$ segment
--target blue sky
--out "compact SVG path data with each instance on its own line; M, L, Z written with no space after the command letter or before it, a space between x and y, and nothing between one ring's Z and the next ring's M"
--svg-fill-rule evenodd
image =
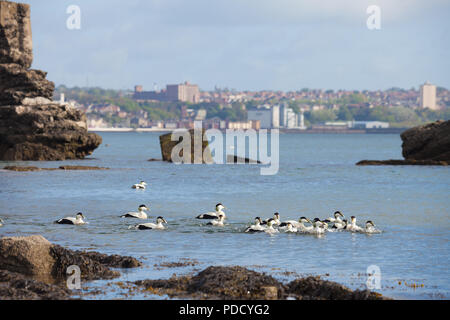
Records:
M215 86L233 88L240 90L296 90L304 88L371 90L386 89L394 86L405 88L417 87L427 80L439 86L450 88L449 36L450 32L450 1L446 0L251 0L78 0L23 0L31 5L34 52L33 68L48 71L48 78L56 83L71 86L96 86L119 89L131 89L136 84L142 84L146 90L152 90L155 82L160 89L168 83L180 83L186 80L199 84L201 89L210 90ZM69 5L78 5L81 10L81 30L68 30L65 24L69 16L65 11ZM368 16L366 10L369 5L378 5L381 10L381 30L368 30L366 23Z

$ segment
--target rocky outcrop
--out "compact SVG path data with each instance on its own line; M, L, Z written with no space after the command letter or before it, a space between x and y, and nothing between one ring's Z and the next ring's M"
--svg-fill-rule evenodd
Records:
M283 284L271 276L253 271L239 266L226 267L216 266L211 266L194 276L175 277L165 280L151 280L135 281L134 284L146 291L171 297L202 299L283 299L289 298L311 300L376 300L387 299L380 294L366 290L353 290L334 282L322 280L318 277L310 277L297 279L287 284Z
M38 235L34 235L27 237L8 237L0 239L0 268L3 269L31 276L47 276L51 275L53 266L56 262L50 252L52 245L50 242L43 237Z
M361 166L374 165L411 165L434 166L446 166L450 164L450 120L444 121L443 120L416 127L406 130L401 134L402 144L402 154L405 159L377 160L364 160L360 161L355 164Z
M121 274L109 268L131 268L141 266L141 262L132 257L114 255L110 256L96 252L73 251L51 243L43 237L39 235L25 237L5 237L0 239L0 269L40 278L65 279L68 266L75 265L79 266L81 271L81 278L86 280L99 279L109 279L117 277Z
M401 137L403 141L402 148L402 154L406 160L425 160L446 161L450 161L450 120L446 121L438 121L421 126L412 128L402 133Z
M27 68L31 66L33 58L32 49L32 40L30 14L30 6L26 4L19 4L6 1L0 1L0 64L4 64L15 63Z
M177 162L172 157L172 153L175 147L176 148L174 152L178 152L182 163L213 163L212 157L208 142L207 140L203 140L206 131L203 129L193 129L189 130L180 131L178 140L174 135L174 141L172 141L173 133L164 134L160 136L160 145L163 161L172 162ZM190 151L189 155L184 154L185 151ZM183 143L184 139L190 139L190 141L186 141ZM198 151L196 151L196 145L198 145ZM184 144L187 148L182 148Z
M41 168L33 166L5 166L3 169L5 170L19 172L40 171L44 171L65 170L106 170L110 169L105 167L85 166L72 166L66 165L68 166L61 166L58 168Z
M72 108L67 104L53 102L54 83L46 79L46 71L29 69L33 60L30 15L30 9L29 5L4 1L0 1L0 160L14 161L19 160L56 160L79 159L91 154L102 142L101 137L93 133L87 133L86 116L80 111Z

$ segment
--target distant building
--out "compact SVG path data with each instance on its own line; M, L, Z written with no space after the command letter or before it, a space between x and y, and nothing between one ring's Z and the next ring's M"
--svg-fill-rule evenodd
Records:
M350 127L354 129L374 129L389 128L389 124L388 122L374 121L352 121L348 123L350 123Z
M227 129L246 130L249 129L259 130L260 128L260 121L258 120L254 121L252 120L248 120L250 121L242 122L228 122L227 127Z
M293 128L298 127L298 115L294 112L292 108L288 107L286 103L281 107L280 114L280 126L282 127L289 128Z
M200 93L198 85L193 85L186 81L184 84L166 85L166 91L167 99L170 101L181 101L193 103L198 103L200 100Z
M257 108L248 110L247 119L253 121L260 121L260 128L263 129L275 128L279 128L280 124L280 108L277 104L277 106L261 106Z
M428 108L434 110L439 109L437 105L436 104L436 86L431 84L428 81L420 87L420 107L423 108Z

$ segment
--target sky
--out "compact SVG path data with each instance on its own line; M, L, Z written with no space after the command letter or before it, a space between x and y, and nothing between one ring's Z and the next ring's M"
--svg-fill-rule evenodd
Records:
M384 90L392 87L415 88L426 81L450 89L450 1L444 0L163 0L22 0L31 6L34 59L32 67L48 72L48 79L67 86L95 86L114 89L132 89L137 84L143 85L145 90L162 89L165 85L188 81L199 85L201 90L211 90L215 87L243 90L299 90L303 88L346 90ZM369 30L366 23L370 15L366 10L371 4L380 7L380 30ZM71 4L80 7L80 29L69 29L66 24L71 15L67 10Z

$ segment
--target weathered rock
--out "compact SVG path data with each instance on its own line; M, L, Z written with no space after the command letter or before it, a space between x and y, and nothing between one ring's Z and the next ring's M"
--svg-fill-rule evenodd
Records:
M14 272L18 272L26 275L39 276L51 276L52 271L55 260L50 252L52 245L50 242L43 237L38 235L35 235L27 237L7 237L0 239L0 268Z
M30 7L27 5L4 1L0 1L0 160L54 160L79 159L91 154L101 143L101 137L93 133L88 133L85 115L80 111L51 101L54 89L54 83L45 79L46 72L38 70L29 70L32 60L32 44L30 14Z
M189 136L191 141L186 141L186 148L188 151L190 146L190 155L184 155L183 142L184 137L180 136L178 140L172 141L172 133L165 134L160 136L160 144L162 156L163 161L174 162L176 161L172 157L172 151L176 146L175 152L179 152L180 159L182 159L181 163L213 163L213 162L207 139L204 142L203 138L205 135L205 130L196 129L186 130L185 129L184 133L186 140ZM195 149L198 144L198 150Z
M49 104L51 105L27 106L0 106L0 160L14 161L17 160L56 160L79 159L91 154L100 145L102 141L101 137L94 133L87 133L86 117L84 113L67 105Z
M32 98L37 98L39 97L49 100L53 97L54 87L55 89L54 83L46 79L47 72L39 70L27 70L20 65L11 63L12 64L0 64L0 106L7 105L13 105L30 104Z
M68 166L61 166L58 168L41 168L33 166L6 166L2 169L6 170L19 172L38 171L44 171L65 170L108 170L109 168L102 167L88 166L72 166L66 165Z
M7 63L16 63L25 68L29 68L31 66L33 58L32 51L32 38L30 16L30 6L26 4L21 4L5 1L0 1L0 64Z
M0 270L0 300L65 300L70 299L70 291L62 285L51 284L28 278L23 275L5 270Z
M394 160L390 159L392 160L362 160L355 164L361 166L373 165L375 166L384 165L419 165L434 166L432 165L441 166L447 166L449 163L445 161L427 160Z
M356 290L354 291L340 284L330 281L320 279L320 277L313 277L311 276L306 278L297 279L291 282L287 285L289 294L294 296L298 299L309 300L376 300L383 299L382 295L368 290Z
M155 294L166 295L174 297L201 299L284 299L289 298L322 300L326 299L331 300L346 300L387 299L380 294L366 290L361 291L357 290L353 291L341 285L334 282L322 280L318 277L312 277L297 279L286 285L268 275L249 270L245 268L237 266L231 267L215 267L211 266L194 276L173 277L166 280L142 280L133 282L135 285Z
M119 268L130 268L141 266L141 262L132 257L115 255L110 256L96 252L86 252L69 250L57 245L54 245L41 236L36 235L27 237L7 237L0 239L0 270L6 270L39 278L65 279L67 275L67 268L72 265L77 265L81 271L81 278L86 280L97 279L109 279L117 277L121 274L117 271L111 270L110 267Z
M405 159L410 160L427 160L446 161L450 161L450 120L445 121L438 121L425 125L412 128L402 133L401 137L403 141L402 148L402 153Z

